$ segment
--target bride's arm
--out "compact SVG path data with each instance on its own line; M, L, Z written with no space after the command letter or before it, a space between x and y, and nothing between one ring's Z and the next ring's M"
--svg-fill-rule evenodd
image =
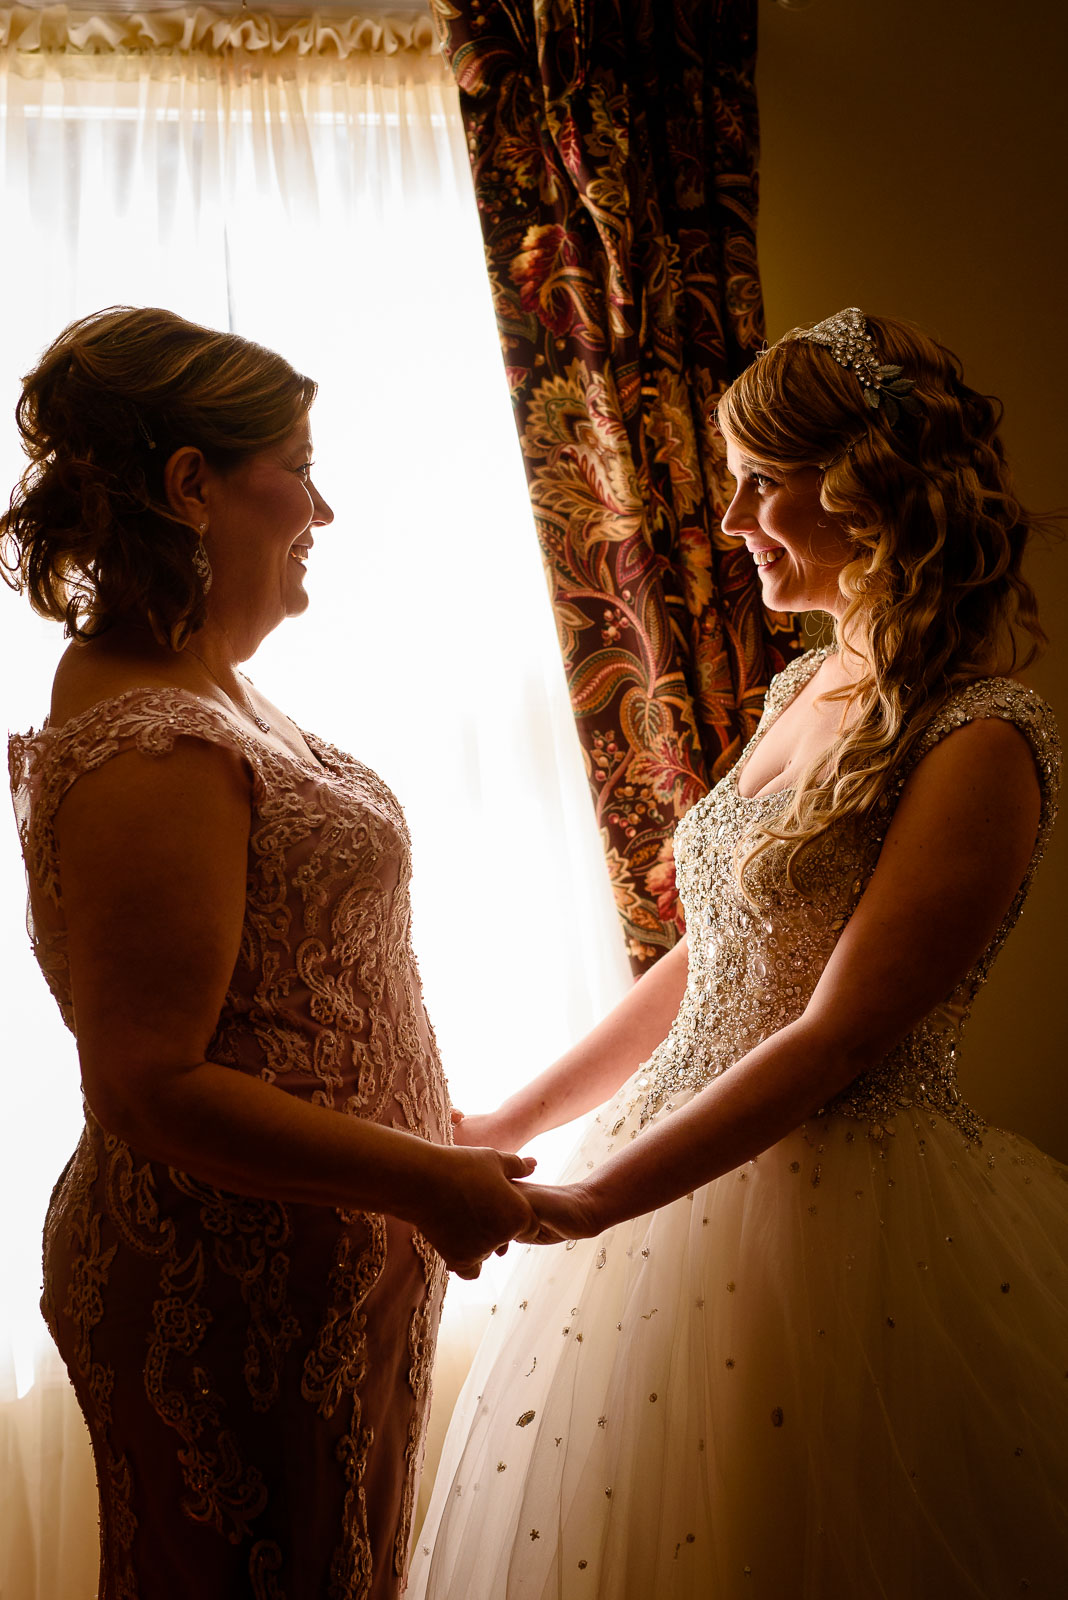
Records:
M687 944L684 938L640 979L612 1011L590 1033L541 1074L505 1101L494 1113L458 1118L454 1131L457 1143L517 1150L536 1135L560 1125L603 1103L647 1058L668 1033L685 992L688 968Z
M1027 869L1038 828L1040 796L1033 760L1023 737L1007 722L987 719L962 727L939 743L917 768L904 790L873 875L800 1018L769 1037L677 1111L661 1118L582 1182L556 1190L523 1185L546 1225L543 1238L593 1235L621 1220L644 1214L735 1168L778 1141L847 1086L858 1073L880 1059L963 979L997 930Z

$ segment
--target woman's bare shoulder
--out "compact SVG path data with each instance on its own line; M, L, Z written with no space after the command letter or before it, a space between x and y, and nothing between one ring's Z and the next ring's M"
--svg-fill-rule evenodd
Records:
M58 663L53 682L49 713L49 726L57 728L101 703L136 689L189 688L180 658L170 651L165 653L151 641L143 643L109 639L106 634L100 638L70 642Z

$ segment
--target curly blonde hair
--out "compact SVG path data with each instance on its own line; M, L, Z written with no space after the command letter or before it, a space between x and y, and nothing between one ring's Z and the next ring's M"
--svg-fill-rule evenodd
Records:
M753 858L779 842L788 846L787 869L792 883L798 853L842 817L868 811L879 799L940 705L961 682L1028 666L1046 641L1037 616L1035 593L1020 571L1025 545L1038 522L1017 501L998 432L1002 406L965 385L958 357L919 329L896 319L868 316L880 363L899 366L911 386L908 408L868 407L857 375L838 364L827 349L790 333L766 351L726 390L713 415L721 432L758 463L782 474L812 466L821 471L820 502L845 528L856 550L838 578L847 604L835 627L837 647L857 659L860 674L850 688L833 692L845 702L846 728L831 750L804 770L778 816L765 821L744 844L738 867L740 881Z
M88 639L121 619L147 622L159 641L179 651L205 622L205 585L193 565L198 535L170 509L163 482L167 459L180 447L194 445L221 472L286 438L311 406L317 387L275 353L241 337L204 328L163 309L118 306L76 320L60 334L25 380L15 414L29 462L0 521L3 575L41 615L64 622L69 636Z

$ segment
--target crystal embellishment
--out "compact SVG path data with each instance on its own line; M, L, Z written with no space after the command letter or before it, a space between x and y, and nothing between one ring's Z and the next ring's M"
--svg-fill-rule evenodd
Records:
M794 661L773 683L759 729L733 770L681 820L674 839L677 877L690 931L688 986L673 1026L614 1111L626 1115L636 1102L643 1125L727 1071L750 1050L801 1015L838 940L870 880L899 796L913 767L938 741L969 721L990 716L1011 720L1031 745L1043 791L1042 818L1034 856L1013 903L986 950L956 988L884 1056L870 1064L823 1109L857 1121L878 1144L892 1139L897 1115L939 1114L971 1141L982 1141L984 1122L962 1097L957 1080L961 1047L973 1001L1020 910L1055 817L1060 748L1053 715L1034 692L1008 679L984 679L962 687L939 709L896 772L883 807L839 821L798 859L796 888L787 877L781 852L771 849L751 863L746 880L754 903L746 902L735 875L734 843L783 805L782 793L746 798L738 788L738 774L770 726L817 669L828 652L819 650ZM804 1171L806 1189L823 1174L817 1159Z
M820 322L810 329L788 334L786 339L817 344L827 349L838 364L854 373L862 387L864 402L869 409L878 409L882 403L888 421L895 424L901 408L917 413L921 408L911 393L915 381L902 376L902 368L898 365L880 363L874 340L862 311L856 307L849 307Z

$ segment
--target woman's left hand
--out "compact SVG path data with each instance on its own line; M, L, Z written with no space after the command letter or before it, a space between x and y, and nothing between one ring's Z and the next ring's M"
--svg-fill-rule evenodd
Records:
M554 1186L521 1181L516 1183L533 1210L538 1225L536 1232L526 1231L519 1236L520 1242L540 1244L554 1244L565 1240L592 1237L601 1231L592 1197L582 1184Z

